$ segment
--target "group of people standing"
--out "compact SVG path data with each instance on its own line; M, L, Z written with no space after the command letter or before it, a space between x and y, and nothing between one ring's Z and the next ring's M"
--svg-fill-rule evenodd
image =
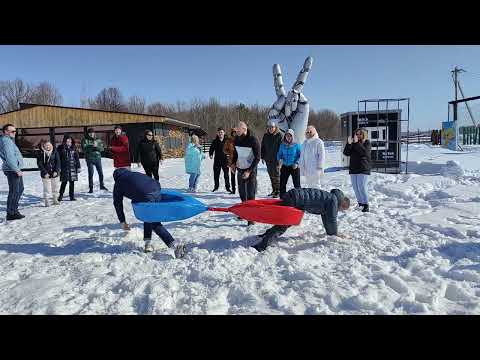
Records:
M339 236L337 226L337 212L349 209L350 201L338 188L328 192L320 189L325 166L325 147L314 126L307 126L306 139L302 145L296 143L294 131L289 128L284 137L274 121L270 120L261 144L252 133L245 122L239 122L236 128L231 130L230 137L226 137L224 129L219 128L210 149L210 158L214 158L214 191L218 191L220 174L223 170L226 190L234 195L237 183L241 202L255 199L257 188L257 166L262 159L266 165L272 187L271 197L282 198L282 206L292 206L311 213L321 215L327 234ZM131 164L128 137L116 125L110 147L105 147L101 139L96 137L94 129L90 128L81 143L88 169L89 193L93 193L93 173L96 168L99 177L100 189L105 190L101 158L102 153L105 149L112 153L115 167L114 175L115 185L113 193L114 205L123 230L130 230L123 212L123 196L133 201L156 202L161 201L161 189L158 172L159 165L163 159L160 146L153 138L153 131L147 130L136 150L139 161L144 168L145 174L130 172ZM79 155L72 137L67 134L56 150L50 141L42 141L37 161L43 183L45 206L49 206L48 196L52 196L53 204L57 205L61 201L68 182L70 199L74 201L74 184L81 170ZM16 132L15 125L6 124L0 139L0 157L3 161L2 168L9 182L9 193L7 203L7 220L14 220L26 217L18 212L18 202L23 192L23 158L14 140ZM359 205L365 213L369 210L367 185L371 167L371 146L365 130L357 129L353 136L348 138L343 153L350 158L350 173L352 185ZM189 177L189 191L195 193L201 171L201 163L205 158L198 136L193 134L185 152L185 167ZM161 237L167 246L174 248L176 257L183 257L186 248L174 239L161 223L144 223L145 252L152 251L151 240L152 230ZM258 237L260 241L252 246L259 251L263 251L282 234L287 230L288 226L275 225ZM294 188L287 192L286 185L291 175ZM305 186L301 189L300 176L305 177ZM58 182L61 188L57 194ZM248 220L248 225L254 224Z
M272 187L272 193L268 195L274 198L282 197L285 193L288 180L291 175L294 188L301 188L301 176L305 177L305 182L304 187L321 189L321 177L324 173L325 161L325 150L323 141L319 138L318 134L314 126L308 126L305 133L306 139L301 145L296 143L294 131L290 128L283 137L281 132L274 121L270 120L267 125L267 131L263 137L261 149L261 158L266 164Z
M235 183L238 183L239 194L242 201L255 199L257 188L257 167L260 160L266 165L271 183L272 191L268 196L275 198L283 198L287 191L286 186L291 176L294 188L298 189L302 187L318 189L322 188L321 179L325 172L325 146L315 127L310 125L306 128L304 144L298 144L295 140L295 132L290 128L284 135L274 120L269 120L260 145L256 137L252 135L245 122L239 122L237 128L232 129L230 137L226 137L224 129L218 128L217 135L210 145L209 155L212 160L214 156L214 191L218 191L220 174L222 170L226 189L230 193L235 194ZM371 167L371 146L366 130L358 129L353 136L348 138L343 153L350 158L349 171L353 188L359 205L365 213L369 211L367 185ZM191 156L197 158L196 167L199 175L201 162L204 158L197 136L189 146ZM198 180L198 175L194 186L190 191L195 191ZM305 180L301 185L301 176Z
M65 134L62 142L56 149L50 140L45 139L41 141L38 154L36 160L43 186L44 206L59 205L63 199L66 188L68 184L70 201L75 201L75 182L78 181L81 170L80 157L74 138L70 134ZM107 150L112 154L113 164L116 169L122 168L131 169L131 160L128 137L122 131L122 127L117 125L114 129L114 133L110 142L110 146L105 146L102 140L96 136L94 128L88 128L87 133L81 141L81 147L85 156L88 173L89 194L94 192L93 179L95 169L98 175L100 190L109 191L105 186L102 164L102 153ZM18 204L24 190L22 169L24 161L20 151L15 143L16 129L12 123L3 126L0 138L0 157L3 161L2 169L8 180L9 188L9 193L7 201L7 220L16 220L26 217L18 211ZM147 176L152 177L158 182L159 178L158 170L163 158L160 146L153 138L153 131L147 130L136 149L137 158L143 167Z

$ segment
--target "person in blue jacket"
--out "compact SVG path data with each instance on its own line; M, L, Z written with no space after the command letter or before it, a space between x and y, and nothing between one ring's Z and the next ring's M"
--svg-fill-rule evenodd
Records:
M113 176L115 183L113 193L113 202L119 220L123 229L128 231L130 228L126 221L123 209L123 198L126 197L132 200L133 203L138 202L161 202L161 187L159 182L142 173L130 171L125 168L120 168L113 171ZM185 246L176 241L164 226L159 222L150 223L144 222L144 230L145 252L151 252L154 250L151 242L152 230L161 238L168 247L174 249L175 257L180 258L184 256L185 252Z
M24 191L23 174L21 170L23 166L23 158L19 149L15 143L16 127L11 124L5 124L2 129L3 133L0 137L0 158L3 160L2 169L8 181L9 189L7 201L7 213L6 220L16 220L24 218L25 216L19 213L18 208L19 201Z
M338 233L337 219L338 211L346 211L350 206L350 199L344 195L342 191L338 189L333 189L329 192L323 190L311 188L304 188L300 189L290 189L282 198L282 202L278 205L285 206L291 206L309 213L314 214L321 215L323 224L326 231L327 235L334 235L339 237L346 238L347 236ZM258 251L261 252L278 239L290 226L275 225L263 234L259 235L259 241L252 246Z
M300 188L300 170L298 164L301 152L301 145L296 143L294 137L294 131L290 128L286 133L277 153L277 161L281 164L280 179L280 199L286 192L286 187L289 177L292 176L292 180L295 188Z
M197 187L199 178L201 173L201 163L205 158L205 156L200 145L199 139L197 135L192 135L191 140L187 147L185 155L185 167L186 173L190 175L189 181L189 185L188 192L196 192Z

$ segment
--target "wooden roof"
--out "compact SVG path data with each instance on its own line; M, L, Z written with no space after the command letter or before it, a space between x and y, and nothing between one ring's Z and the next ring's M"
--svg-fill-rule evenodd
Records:
M145 114L139 114L91 109L67 107L47 105L27 104L22 104L22 109L0 114L0 119L2 124L10 123L14 124L17 128L30 128L91 126L123 124L132 123L148 123L150 122L163 123L186 128L203 131L200 126L184 122L164 116L160 116Z

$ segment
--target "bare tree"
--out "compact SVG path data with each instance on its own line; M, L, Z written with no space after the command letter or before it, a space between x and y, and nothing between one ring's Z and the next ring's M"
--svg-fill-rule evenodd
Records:
M61 105L63 102L63 98L58 89L53 85L46 81L42 82L33 88L32 91L31 102L36 104L51 105Z
M145 98L137 96L131 96L128 101L128 111L133 113L144 114L146 110L146 103Z
M309 125L314 125L317 130L320 137L325 140L335 140L340 138L340 118L336 113L328 109L324 109L317 112L312 110L309 115Z
M8 80L6 81L0 81L0 111L4 112L16 110L19 108L19 103L24 102L26 103L31 102L32 96L32 87L26 83L22 80L18 78L12 81Z
M147 108L147 113L152 115L163 116L174 116L171 114L175 114L175 109L173 105L164 104L160 102L155 102L150 104L149 104Z
M99 93L93 100L89 100L89 104L91 108L110 111L126 111L127 109L123 96L118 88L103 88Z

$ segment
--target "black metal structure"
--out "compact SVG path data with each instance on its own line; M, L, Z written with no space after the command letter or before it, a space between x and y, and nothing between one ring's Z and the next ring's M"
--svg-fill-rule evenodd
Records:
M359 128L363 128L367 131L369 139L372 145L372 170L379 172L396 174L401 173L401 151L402 125L406 123L408 140L409 134L410 102L410 98L399 98L397 99L376 99L362 100L358 101L357 112L350 112L341 115L342 125L342 136L345 142L348 136L353 136L354 131ZM407 141L406 162L405 173L408 173L408 141ZM344 166L348 165L348 158L344 157L342 162ZM406 115L406 118L401 117Z

